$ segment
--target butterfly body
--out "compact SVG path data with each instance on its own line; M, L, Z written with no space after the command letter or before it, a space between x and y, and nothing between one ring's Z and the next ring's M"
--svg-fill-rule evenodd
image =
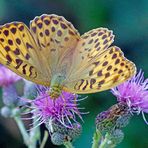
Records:
M43 14L43 15L35 17L30 23L30 29L24 23L20 22L14 22L6 24L0 27L0 63L4 65L22 77L35 83L38 84L50 87L50 89L48 93L53 99L57 98L61 94L62 90L80 94L94 93L109 89L118 85L125 81L131 77L136 73L136 68L134 63L125 58L123 53L119 47L115 46L110 46L114 40L113 32L105 28L97 28L89 31L80 36L79 32L74 28L74 26L63 17L52 14L52 15Z
M49 96L53 99L55 99L59 97L62 91L63 85L63 81L64 83L65 78L62 74L58 73L60 74L55 74L51 80L50 88L48 92Z

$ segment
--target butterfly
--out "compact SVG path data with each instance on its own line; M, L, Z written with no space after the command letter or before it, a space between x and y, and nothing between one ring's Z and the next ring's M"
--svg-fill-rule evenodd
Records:
M67 91L80 94L94 93L112 88L121 83L125 81L134 75L136 71L135 65L130 61L124 57L123 53L119 47L115 46L110 46L114 40L113 32L105 28L99 28L91 30L87 32L80 36L79 32L74 28L74 26L63 17L52 14L52 15L43 14L43 15L34 18L30 23L30 29L24 23L20 22L16 22L8 23L0 27L0 63L4 65L11 70L22 77L35 83L46 86L50 86L49 94L52 98L56 98L60 95L62 91Z

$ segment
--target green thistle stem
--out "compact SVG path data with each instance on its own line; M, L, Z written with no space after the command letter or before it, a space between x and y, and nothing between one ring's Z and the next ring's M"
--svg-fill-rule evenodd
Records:
M92 148L98 148L98 145L100 141L102 136L100 132L98 130L94 133L93 140Z
M28 147L29 148L36 148L36 144L37 142L40 138L40 130L39 126L36 125L39 123L35 121L38 119L34 118L33 121L33 127L30 132L30 141L29 139L30 143Z
M30 133L27 132L23 122L22 121L20 115L18 115L18 114L14 112L14 116L13 117L17 124L23 138L23 140L25 144L28 148L36 148L37 139L38 141L40 138L40 131L39 127L35 127L37 126L37 123L34 121L37 119L34 119L33 123L33 127L31 131L30 132Z
M44 148L45 145L48 138L48 132L46 131L45 130L44 135L42 142L40 146L40 148Z
M110 136L107 132L104 139L105 140L102 140L99 146L99 148L109 148L107 147L112 148L113 148L117 145L114 145L110 139Z
M29 136L24 125L24 124L19 116L15 116L14 119L16 122L20 131L24 141L25 145L28 146L29 144L29 139L28 141L29 137Z
M71 142L65 142L64 145L66 148L74 148L74 147Z

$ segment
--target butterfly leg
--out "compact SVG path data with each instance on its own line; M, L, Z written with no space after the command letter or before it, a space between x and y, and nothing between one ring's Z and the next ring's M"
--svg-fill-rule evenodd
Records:
M61 96L64 103L63 104L64 108L66 105L66 100L62 92L61 95Z

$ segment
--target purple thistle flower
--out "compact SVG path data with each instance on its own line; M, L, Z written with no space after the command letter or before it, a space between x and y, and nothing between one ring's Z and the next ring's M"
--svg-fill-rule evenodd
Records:
M32 113L34 114L33 116L39 119L39 125L43 123L45 123L50 120L50 121L59 122L60 124L66 126L64 127L72 128L73 123L77 123L76 119L76 115L79 116L80 119L82 119L80 111L78 110L78 106L77 101L79 101L77 98L79 97L75 94L74 94L67 92L62 92L62 94L55 100L54 100L47 94L47 90L50 88L41 87L43 88L39 88L39 96L34 100L31 102L33 108Z
M20 77L16 74L10 70L5 67L1 65L0 66L0 85L1 87L5 87L9 85L10 84L12 84L21 79L21 77Z
M144 72L143 72L140 70L138 74L134 76L129 80L112 89L112 91L111 92L116 96L118 101L121 102L126 103L130 109L132 114L136 112L138 115L141 111L143 116L143 117L146 122L146 120L143 112L148 113L148 79L144 80Z

